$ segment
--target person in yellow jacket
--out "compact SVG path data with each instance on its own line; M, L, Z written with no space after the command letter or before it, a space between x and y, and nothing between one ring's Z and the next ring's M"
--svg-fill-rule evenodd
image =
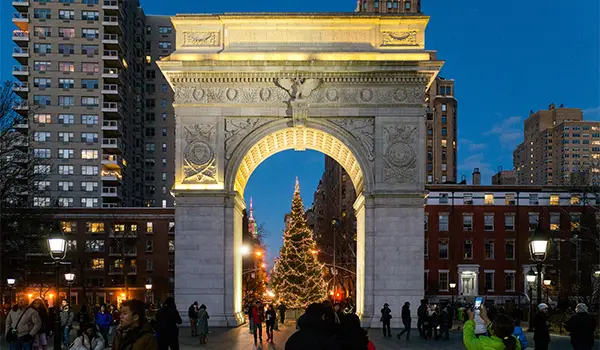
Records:
M486 309L482 306L480 313L481 317L492 334L490 337L486 336L481 336L477 337L475 334L475 324L474 319L475 315L472 309L468 311L469 320L464 324L463 333L463 340L466 350L521 350L520 344L513 335L514 325L513 320L509 317L503 314L496 316L493 323L488 318Z

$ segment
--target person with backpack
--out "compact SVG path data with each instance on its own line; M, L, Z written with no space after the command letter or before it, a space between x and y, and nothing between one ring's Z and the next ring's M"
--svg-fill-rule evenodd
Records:
M514 336L520 341L521 350L527 349L528 345L527 339L521 326L521 320L520 318L516 318L514 322L515 326L514 328L513 335Z
M69 350L103 350L105 347L104 337L98 332L95 324L89 324L89 323L81 326L77 336L72 344L69 348Z
M31 350L34 337L42 327L42 322L37 311L31 307L25 307L24 302L20 299L18 304L14 306L8 314L5 322L6 338L10 350Z
M472 309L468 311L468 316L469 320L464 324L463 331L463 340L466 350L521 350L521 345L513 335L514 325L513 320L504 314L500 314L494 319L493 323L489 320L486 309L483 305L480 310L480 315L487 328L491 323L491 336L477 336L475 333L475 313Z

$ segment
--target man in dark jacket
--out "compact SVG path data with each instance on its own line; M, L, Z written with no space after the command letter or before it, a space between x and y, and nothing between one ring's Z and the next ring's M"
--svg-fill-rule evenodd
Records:
M163 306L156 314L156 330L159 350L166 350L169 348L172 350L179 350L178 329L178 325L182 325L182 320L176 307L175 302L173 297L167 297Z
M112 350L158 350L158 346L151 327L146 318L146 304L136 299L124 301L121 306L120 315L120 319L121 323L113 343Z
M534 334L535 350L547 350L550 340L550 336L548 324L548 312L549 310L547 304L541 303L538 307L539 312L535 315L534 320Z
M190 320L191 333L192 337L194 337L198 335L197 329L198 313L198 302L194 300L194 303L189 307L188 312L188 316Z
M391 333L390 324L392 316L391 315L391 311L389 307L389 304L385 303L383 308L381 310L381 317L380 321L383 322L383 336L386 337L391 337Z
M443 307L438 319L438 323L440 328L440 332L436 336L436 340L437 340L443 336L445 340L449 340L449 330L451 327L452 323L452 319L449 312L448 311L448 306L444 307Z
M297 323L299 330L290 336L285 345L285 350L340 350L335 338L335 323L325 319L325 315L330 311L321 303L313 303L308 307L303 315L299 318Z
M398 339L400 339L402 335L406 333L406 340L408 341L410 336L411 326L411 321L410 308L410 304L407 300L402 308L401 315L402 321L404 326L404 330L402 331L397 335Z
M588 312L587 306L582 303L576 305L576 314L571 317L567 322L565 326L566 330L570 333L571 343L574 350L591 350L594 345L594 332L596 328L596 319L591 315Z
M423 299L420 301L420 305L417 311L418 321L417 326L419 333L420 336L426 339L427 339L427 330L428 332L426 325L428 321L428 303L427 299Z

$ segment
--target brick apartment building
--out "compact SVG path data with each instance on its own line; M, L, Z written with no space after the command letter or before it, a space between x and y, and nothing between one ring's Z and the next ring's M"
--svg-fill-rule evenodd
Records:
M83 301L84 289L89 303L117 303L125 297L126 292L130 298L153 301L162 300L174 290L174 208L62 208L49 210L46 214L51 222L59 222L67 240L67 255L65 261L71 261L71 266L61 267L61 276L69 270L76 275L71 291L71 302L78 305ZM16 278L15 292L17 296L23 296L26 300L41 296L53 303L51 295L56 293L56 280L54 266L44 266L43 262L51 260L45 240L36 240L38 244L31 242L32 247L25 253L17 255L4 255L3 260L3 274L8 278ZM66 299L66 284L63 278L61 284L60 295ZM145 288L145 284L152 284L152 290L148 294ZM8 297L8 290L4 289L4 298Z
M552 302L572 296L589 294L594 273L599 268L598 241L598 229L600 196L596 193L586 193L567 188L532 186L491 186L433 185L427 187L428 193L425 209L425 294L433 300L451 300L453 293L456 298L469 298L479 295L486 295L488 299L501 303L511 300L525 302L524 295L530 292L524 277L534 265L529 256L528 239L538 226L547 233L549 240L549 254L545 264L543 279L550 279L553 284L542 293ZM456 290L449 289L449 283L457 283ZM535 287L532 292L536 297Z

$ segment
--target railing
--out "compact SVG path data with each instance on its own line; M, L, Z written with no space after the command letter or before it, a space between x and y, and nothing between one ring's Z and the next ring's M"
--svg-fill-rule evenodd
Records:
M119 86L116 84L103 84L102 90L117 91L119 91Z
M27 82L22 82L17 81L13 82L13 89L16 89L29 88L29 86Z
M28 13L14 12L13 15L13 19L29 19L29 17Z
M116 187L103 187L102 189L102 193L105 194L117 194L118 192L118 188Z
M24 38L29 38L29 31L19 30L14 30L13 33L13 37Z
M103 102L103 104L102 108L105 109L118 109L119 107L118 103L114 102Z
M116 16L104 16L103 19L103 23L119 24L118 23L118 17Z
M117 7L118 5L118 1L116 0L104 0L103 2L103 6Z
M123 273L124 270L123 267L117 267L112 265L110 266L109 267L109 273ZM136 274L137 272L137 266L128 266L126 269L127 274Z
M29 105L27 101L20 101L22 102L14 103L13 105L13 109L19 110L24 109L28 109L29 107Z
M116 138L107 138L102 140L102 145L105 146L103 145L117 146L118 144L118 139Z
M103 70L103 74L118 75L119 73L119 69L117 68L104 68Z
M117 177L120 181L122 178L122 176L119 172L115 171L102 171L101 176L104 177Z
M118 41L119 37L117 34L104 34L103 36L103 40L105 40Z
M13 49L13 53L16 54L29 54L29 49L27 48L14 47Z
M118 122L113 120L104 120L102 126L105 127L118 127Z
M13 72L27 72L29 71L29 67L27 66L13 66Z
M118 160L117 156L115 155L103 155L102 160L103 161L113 162L117 162Z
M103 56L110 57L118 57L118 51L116 50L104 50L103 52Z

